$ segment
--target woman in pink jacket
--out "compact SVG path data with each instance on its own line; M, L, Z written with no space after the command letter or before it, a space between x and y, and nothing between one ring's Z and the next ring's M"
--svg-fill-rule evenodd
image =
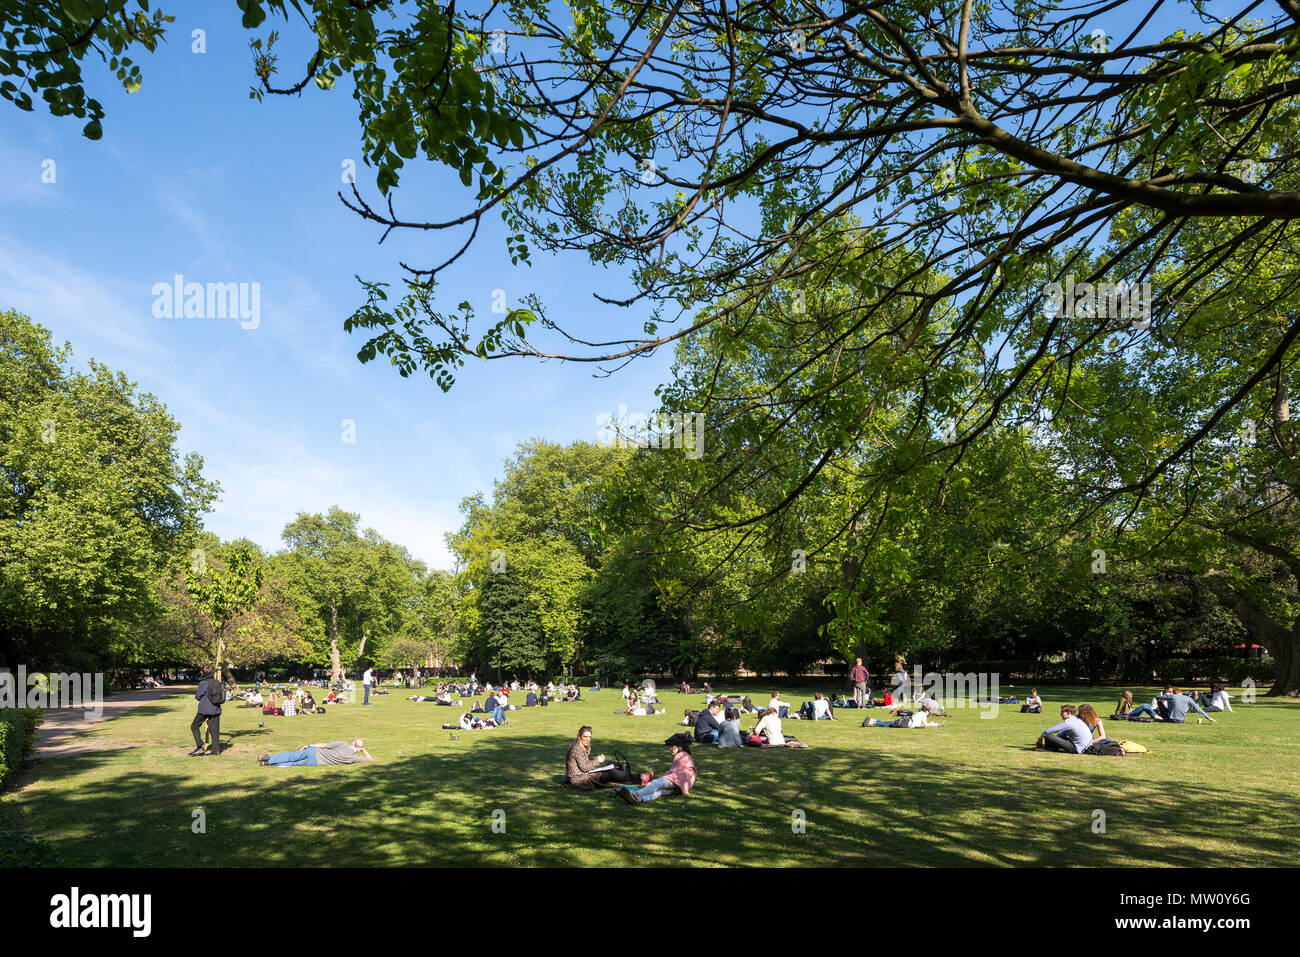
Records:
M691 756L689 743L684 742L672 744L672 760L669 770L661 777L655 778L639 790L628 787L621 788L619 792L623 799L629 803L635 805L654 800L677 789L684 795L688 794L696 779L696 769Z

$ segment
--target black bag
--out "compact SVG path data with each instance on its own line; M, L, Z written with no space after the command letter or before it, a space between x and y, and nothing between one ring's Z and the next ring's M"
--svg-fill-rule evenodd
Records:
M664 744L670 746L675 744L680 746L684 745L689 746L693 741L693 735L684 732L674 734L665 740Z
M219 706L226 701L225 687L223 683L213 678L208 678L208 686L206 694L210 702L214 705Z
M1087 747L1083 753L1096 756L1125 756L1126 752L1119 745L1117 741L1107 738L1102 738Z
M628 780L632 780L632 771L630 762L626 755L618 749L613 752L615 769L628 776Z
M326 709L323 707L317 707L316 709L316 713L318 714L322 714L326 713Z

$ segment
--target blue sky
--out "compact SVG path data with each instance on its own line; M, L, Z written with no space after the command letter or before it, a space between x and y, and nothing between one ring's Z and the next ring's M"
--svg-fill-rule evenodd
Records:
M654 410L653 389L668 376L669 352L638 362L609 378L595 378L592 366L500 360L466 365L449 395L423 375L402 380L382 358L364 367L354 356L364 339L343 333L342 322L363 299L353 276L398 281L398 259L426 265L442 259L464 236L393 236L379 247L379 233L338 201L343 160L354 159L361 191L373 199L373 173L362 164L355 104L346 88L253 102L251 60L235 4L172 4L166 9L176 18L157 54L141 56L144 87L128 96L105 71L89 68L90 90L107 108L103 140L87 141L77 120L0 108L0 308L17 308L71 344L78 367L90 357L122 371L163 401L182 425L179 449L198 452L224 492L206 525L224 538L246 536L269 548L280 548L280 530L298 512L342 506L434 567L451 567L442 534L460 525L459 500L479 489L487 491L518 442L534 437L595 440L601 412ZM504 289L512 307L528 292L540 293L554 318L609 339L611 313L590 296L624 291L619 276L592 268L582 258L537 259L532 268L511 266L497 231L481 237L438 289L441 303L473 302L487 315L494 289ZM244 330L237 319L155 318L153 288L178 274L187 281L260 284L260 325ZM470 196L454 174L408 164L396 208L410 218L432 218L469 209ZM296 81L303 58L284 51L281 78ZM206 54L191 52L194 29L205 30ZM344 442L344 419L355 422L355 443ZM624 316L625 328L640 329L639 316ZM49 159L56 181L41 181Z

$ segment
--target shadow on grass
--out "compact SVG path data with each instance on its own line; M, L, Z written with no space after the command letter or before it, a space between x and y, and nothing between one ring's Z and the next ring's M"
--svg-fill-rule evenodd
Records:
M1283 789L1131 780L1122 760L1038 753L1027 767L995 769L889 750L892 731L877 729L853 749L822 745L809 750L697 748L698 784L693 794L631 808L607 791L573 792L556 785L571 738L554 734L518 738L486 731L424 746L428 751L361 766L263 769L248 753L189 759L151 755L157 769L132 767L107 779L93 772L126 764L130 749L108 750L42 765L32 796L17 807L25 824L75 865L255 866L584 865L595 866L717 864L741 865L888 864L936 866L1205 865L1213 841L1252 842L1245 857L1262 866L1292 865L1297 796ZM637 771L666 769L667 750L643 744L624 745ZM1106 833L1093 831L1098 808L1106 813ZM194 831L201 809L205 829Z

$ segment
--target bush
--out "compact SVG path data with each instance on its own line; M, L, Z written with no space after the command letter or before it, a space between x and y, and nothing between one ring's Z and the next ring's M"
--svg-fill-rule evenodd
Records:
M40 709L0 709L0 787L4 787L20 769L24 759L34 748L36 731L43 719Z
M0 821L0 868L35 867L67 867L67 863L62 857L44 845L32 835L19 829L6 826Z

